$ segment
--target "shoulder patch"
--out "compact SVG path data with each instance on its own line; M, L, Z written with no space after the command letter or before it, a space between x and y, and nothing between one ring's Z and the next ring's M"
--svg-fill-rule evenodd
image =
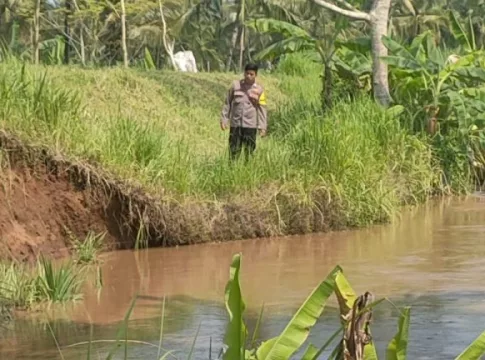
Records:
M266 92L265 94L264 88L260 96L259 100L259 104L262 105L267 105Z

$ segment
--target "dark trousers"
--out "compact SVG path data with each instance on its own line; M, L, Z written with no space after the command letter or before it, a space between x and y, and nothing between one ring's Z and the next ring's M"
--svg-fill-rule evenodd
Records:
M253 153L256 147L257 128L232 127L230 128L229 141L230 157L232 161L238 158L243 150L245 157L245 159L248 160L249 156Z

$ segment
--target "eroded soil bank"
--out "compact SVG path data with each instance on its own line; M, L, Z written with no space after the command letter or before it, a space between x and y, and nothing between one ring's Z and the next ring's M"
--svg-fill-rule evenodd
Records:
M0 131L1 178L0 205L0 258L30 260L41 253L56 258L69 254L69 232L82 240L89 231L106 232L107 249L133 248L139 245L153 247L182 245L323 231L342 228L338 215L339 204L334 200L330 208L325 191L315 193L313 197L322 199L313 209L301 204L293 204L282 193L277 200L287 204L284 212L277 207L268 207L266 203L249 202L243 197L230 203L202 201L183 202L169 197L162 199L147 194L140 187L124 181L120 181L97 166L65 159L46 148L29 146L10 133Z
M125 199L122 190L113 183L103 180L97 172L87 166L66 161L50 154L44 149L26 146L15 137L4 132L0 132L1 165L0 180L0 259L27 261L33 260L40 254L54 258L62 257L69 254L71 245L70 240L73 235L82 240L89 231L97 233L105 232L106 249L115 249L132 247L132 229L129 219L124 218L122 201Z
M408 349L409 359L453 359L485 329L485 284L482 280L485 269L485 197L481 195L461 201L455 198L428 204L403 212L401 219L388 226L377 226L359 230L259 240L258 239L192 246L150 249L139 251L116 251L102 254L103 289L97 289L93 282L87 282L83 300L69 306L58 307L54 313L43 312L19 319L0 338L0 358L26 360L77 360L86 358L89 340L115 339L135 294L139 296L129 322L129 339L153 343L155 347L130 342L128 349L128 359L156 359L159 342L162 306L165 300L163 330L163 348L176 351L178 358L188 358L194 338L198 334L193 354L194 359L208 359L211 348L214 359L222 345L229 317L224 302L224 292L229 276L229 266L233 255L239 252L243 254L241 273L241 287L246 305L245 318L250 335L256 324L263 304L264 312L260 330L260 339L265 340L279 335L295 312L311 291L338 263L342 268L356 293L370 291L378 298L387 297L399 307L411 306L411 323ZM378 348L378 357L384 359L387 346L396 332L399 313L390 303L385 302L375 307L371 329ZM325 341L340 327L340 318L336 308L336 298L332 296L321 318L312 330L309 341L317 345ZM113 343L95 343L92 350L104 360L113 347ZM47 329L47 321L51 325L62 353L62 358L51 333ZM334 346L330 346L321 358L328 358ZM121 349L116 355L123 359L124 353Z

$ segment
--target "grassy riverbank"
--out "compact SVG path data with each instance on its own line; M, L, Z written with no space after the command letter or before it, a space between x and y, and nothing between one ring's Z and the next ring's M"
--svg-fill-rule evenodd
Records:
M226 152L227 134L220 131L218 123L221 104L230 81L238 77L230 74L188 74L115 69L85 70L73 67L35 67L12 61L0 65L0 123L2 128L18 136L27 144L45 146L55 155L61 155L70 161L94 164L103 169L104 176L120 179L131 186L138 185L163 208L163 220L157 219L152 210L144 226L164 227L162 238L175 244L327 230L366 225L387 220L404 204L422 201L440 187L440 169L427 140L402 128L398 120L389 116L369 99L360 98L352 102L342 102L326 115L320 114L320 80L316 69L305 76L261 75L261 81L268 91L270 124L269 137L259 140L255 158L247 164L229 165Z

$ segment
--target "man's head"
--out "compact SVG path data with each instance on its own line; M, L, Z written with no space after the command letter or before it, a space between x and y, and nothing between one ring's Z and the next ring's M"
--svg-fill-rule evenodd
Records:
M255 81L258 71L258 67L256 64L250 63L252 64L248 64L245 66L244 79L247 84L253 84Z

